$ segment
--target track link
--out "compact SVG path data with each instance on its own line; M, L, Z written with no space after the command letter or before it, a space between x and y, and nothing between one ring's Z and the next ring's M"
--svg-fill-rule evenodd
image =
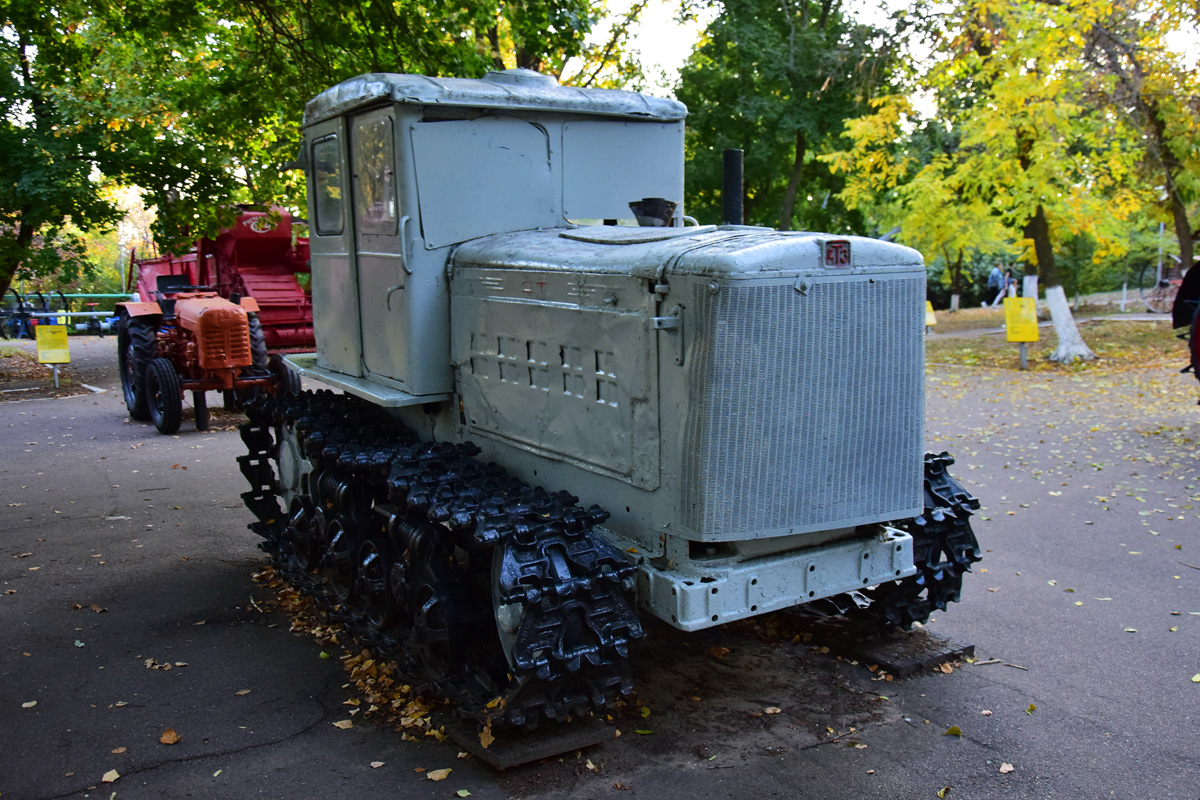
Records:
M376 408L354 397L325 392L304 392L294 397L257 397L246 409L249 421L239 428L248 451L238 462L252 488L241 496L257 520L248 527L264 539L260 546L284 576L363 643L396 663L406 681L456 701L462 714L499 725L534 727L541 719L558 720L606 707L633 688L627 661L629 643L644 633L624 593L632 584L635 567L593 529L609 516L601 507L580 508L572 495L528 486L494 464L481 462L474 444L424 442Z

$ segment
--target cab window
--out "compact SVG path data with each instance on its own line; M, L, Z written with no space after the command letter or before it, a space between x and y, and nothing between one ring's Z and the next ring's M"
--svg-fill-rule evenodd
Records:
M356 120L353 129L353 164L355 200L355 219L358 233L372 235L396 235L398 214L395 181L394 139L392 133L392 119L387 116L373 116Z
M339 235L343 229L343 189L339 143L336 136L329 136L315 142L312 147L312 157L314 170L315 228L318 235Z

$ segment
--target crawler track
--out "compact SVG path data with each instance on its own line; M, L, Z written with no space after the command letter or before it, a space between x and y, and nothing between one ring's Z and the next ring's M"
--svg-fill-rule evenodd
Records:
M617 696L633 690L626 656L630 641L644 634L624 594L633 579L634 566L592 529L609 516L601 507L580 508L573 496L526 485L494 464L479 462L474 444L418 442L411 432L365 402L327 392L306 392L290 397L260 397L249 403L241 435L249 450L238 462L252 488L242 498L258 520L249 527L260 535L275 567L364 644L397 663L406 681L456 701L462 714L499 724L526 727L609 706Z
M924 623L934 610L945 610L948 603L959 600L963 575L969 572L972 564L981 560L981 551L969 521L972 511L979 508L980 502L950 476L947 469L955 460L947 453L925 455L924 512L916 518L892 523L910 534L914 541L914 561L918 569L916 575L869 589L862 594L871 602L865 606L845 596L832 598L836 606L846 611L846 616L860 625L864 634L885 633L898 627L908 629L915 623Z

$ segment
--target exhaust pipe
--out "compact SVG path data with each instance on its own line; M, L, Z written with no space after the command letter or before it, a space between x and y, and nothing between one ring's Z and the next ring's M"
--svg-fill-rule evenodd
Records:
M722 225L744 225L743 202L743 193L744 173L743 169L744 155L742 149L725 149L723 155L722 217Z

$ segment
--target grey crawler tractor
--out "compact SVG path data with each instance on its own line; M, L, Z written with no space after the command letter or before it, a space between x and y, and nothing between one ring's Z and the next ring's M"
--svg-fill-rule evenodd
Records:
M635 93L570 88L532 72L512 69L475 80L372 73L336 85L307 104L302 162L308 177L316 354L288 357L297 372L339 389L256 401L242 433L250 452L240 463L253 488L244 497L277 567L417 681L457 700L463 712L503 724L530 725L605 705L632 687L627 658L644 613L690 631L831 597L881 628L910 625L958 598L962 575L980 555L967 518L978 503L946 474L949 457L923 455L924 261L913 249L864 238L697 224L682 213L684 106Z

